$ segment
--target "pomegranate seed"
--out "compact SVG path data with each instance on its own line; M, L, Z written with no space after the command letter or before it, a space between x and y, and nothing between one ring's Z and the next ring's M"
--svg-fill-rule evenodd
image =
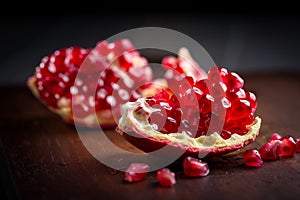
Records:
M148 165L144 163L132 163L128 168L125 173L125 180L129 182L136 182L144 180L149 170L149 165Z
M277 150L279 158L280 157L287 157L294 156L294 155L296 152L296 140L291 136L287 136L280 138L280 142L278 146L278 150Z
M133 44L132 44L130 40L126 39L122 39L118 40L113 43L112 43L114 47L113 48L114 51L116 56L118 57L123 54L123 52L129 51L130 52L134 50Z
M157 179L158 179L161 186L166 187L170 187L176 184L175 174L168 169L166 168L164 168L157 171Z
M165 123L166 119L166 113L160 112L156 112L152 113L148 119L149 123L151 124L154 129L158 131L162 129Z
M129 53L125 53L118 58L120 66L127 71L131 67L133 62L133 58L131 54Z
M174 118L170 117L167 117L164 127L164 128L167 132L168 133L174 133L178 132L178 126L177 122Z
M244 161L246 166L257 167L258 167L262 166L263 162L263 161L258 151L254 149L249 149L251 150L247 150L244 154Z
M201 160L194 158L190 157L186 157L183 162L183 167L184 173L186 176L193 177L201 177L206 176L208 175L210 171L208 166L206 162L202 162Z
M295 141L297 141L296 144L296 152L299 153L300 153L300 138L299 138Z
M265 144L260 148L259 152L263 160L275 160L279 158L277 152L278 146L280 142L279 140L274 140Z
M133 60L145 60L134 48L130 41L126 39L122 39L109 44L105 41L99 42L94 50L77 47L73 47L58 50L42 59L40 65L36 68L34 77L34 84L29 84L31 90L39 92L39 99L49 107L54 108L67 122L73 122L72 113L76 113L76 118L85 118L90 115L93 109L97 112L109 109L114 106L114 109L128 100L131 95L136 94L134 97L140 97L142 89L134 90L131 94L127 92L129 87L135 88L135 84L140 86L140 83L149 82L152 77L151 69L148 65L138 67L134 65ZM62 108L60 101L62 98L66 102L72 102L72 97L76 98L80 95L85 95L89 102L79 105L80 102L76 102L74 107L69 103L64 104ZM121 76L121 71L125 72L129 70L136 78ZM82 120L90 127L92 121L97 121L90 118ZM112 60L115 67L111 68L106 68ZM114 90L119 94L120 98L112 95ZM119 62L113 62L116 58ZM64 110L70 110L69 114ZM103 120L107 122L112 120ZM80 66L84 63L84 67ZM75 112L71 110L75 108ZM64 112L60 112L63 108ZM79 76L76 75L80 72Z
M280 135L281 134L275 133L269 138L269 142L273 140L278 140L282 138L282 136Z
M180 104L176 96L177 95L172 95L170 99L170 106L174 108L179 108L180 106Z
M231 88L242 88L244 84L244 82L242 78L237 74L233 72L231 72L227 75L226 80L226 85L227 85Z
M178 67L177 66L177 60L176 58L172 56L167 56L169 57L165 57L162 61L162 64L169 67L174 68Z
M164 102L168 102L169 100L169 95L167 91L163 89L162 88L161 92L160 92L154 96L153 95L153 99L155 99L156 103Z

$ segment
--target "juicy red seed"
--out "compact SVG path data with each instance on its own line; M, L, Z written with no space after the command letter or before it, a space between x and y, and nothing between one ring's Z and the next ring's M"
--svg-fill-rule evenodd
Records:
M169 100L169 95L167 91L163 89L159 92L159 93L153 96L153 99L157 100L156 101L156 103L164 102L168 102Z
M211 112L212 104L212 103L214 100L212 96L208 94L206 94L206 95L202 97L199 101L199 110L202 115L206 115L204 114Z
M132 163L128 168L125 173L125 180L129 182L136 182L144 180L149 170L149 165L148 165L144 163Z
M220 135L224 140L225 138L225 140L230 138L231 136L231 132L226 130L222 130L221 134Z
M219 67L218 66L218 70L220 75L223 81L224 77L226 77L228 73L227 69Z
M149 98L145 100L149 105L149 106L153 106L156 102L156 100L152 98Z
M294 156L294 155L296 152L296 140L291 136L286 136L281 138L280 137L280 142L281 141L278 146L278 150L277 150L279 158L280 157L287 157Z
M196 107L198 103L196 94L195 94L193 89L191 88L187 90L183 96L182 99L184 103L183 107L184 106L194 106L196 109Z
M269 142L265 144L260 148L259 152L263 160L275 160L279 158L278 156L277 149L278 151L278 146L280 142L281 141L275 140L270 142Z
M272 134L273 135L269 138L269 142L273 140L278 140L282 138L282 136L280 134L276 133Z
M257 105L257 100L255 94L254 94L251 92L246 92L246 99L250 102L252 110L252 114L253 113L256 111Z
M127 71L133 64L133 58L131 54L129 53L123 53L119 58L118 56L118 60L120 65L123 69Z
M162 129L164 126L166 119L166 114L162 112L155 112L151 114L148 120L151 125L152 125L154 129L158 131Z
M197 112L190 114L188 120L190 127L196 129L198 128L201 118L202 119L199 113Z
M111 49L109 47L109 43L105 41L101 41L97 43L97 45L96 49L101 55L105 55L107 56L111 51Z
M105 74L104 80L107 82L114 83L118 82L120 79L120 78L116 76L114 72L110 69L108 69L102 74Z
M181 108L175 108L174 110L173 108L169 115L169 117L171 117L176 120L177 125L179 125L181 120L182 115L182 111Z
M183 168L185 176L194 177L201 177L206 176L208 175L210 171L207 163L195 158L190 157L186 157L183 162Z
M211 83L217 83L222 81L222 77L221 77L219 69L217 67L213 67L209 70L208 75L208 82Z
M163 109L167 111L167 113L170 113L172 109L172 108L169 103L165 102L160 102L159 104Z
M168 67L175 68L176 68L177 64L177 60L176 58L172 56L167 56L169 57L165 57L162 61L162 64Z
M180 106L180 104L177 97L175 96L177 95L172 95L170 99L170 106L173 108L179 108Z
M187 76L186 78L185 76L185 81L187 81L188 82L190 86L192 86L196 83L195 82L194 78L193 78L189 76Z
M158 170L157 173L157 178L161 186L166 187L170 187L176 184L175 173L171 172L169 169L165 168Z
M228 87L233 88L242 88L244 84L244 82L242 78L237 74L233 72L230 72L225 79L226 82L225 82Z
M244 161L246 166L256 167L260 167L263 163L263 161L258 151L254 149L249 149L251 150L247 150L244 154Z
M231 106L227 111L227 119L234 120L243 119L247 117L251 114L251 109L250 102L246 100L242 100L238 99L231 102Z
M215 82L217 83L208 84L209 89L211 96L213 96L215 98L221 98L226 96L227 86L222 82Z
M178 132L178 123L175 119L171 117L167 117L166 121L165 122L164 129L165 129L167 133L174 133Z
M199 89L199 90L203 92L203 94L208 94L209 92L207 85L207 80L200 80L195 83L195 87Z
M296 152L299 153L300 153L300 139L299 137L296 141Z
M226 94L228 99L232 101L233 100L238 99L242 99L246 98L246 92L241 88L233 88L235 89L227 90L227 93Z
M113 49L115 53L115 56L119 57L124 52L129 51L133 51L134 49L133 45L130 40L126 39L121 39L114 42L114 47Z

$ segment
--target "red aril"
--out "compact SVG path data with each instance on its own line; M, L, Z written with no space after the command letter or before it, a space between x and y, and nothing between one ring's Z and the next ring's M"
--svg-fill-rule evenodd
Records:
M272 141L271 141L265 144L260 148L259 152L263 160L277 160L279 158L278 153L278 146L280 143L280 141L278 140L274 140Z
M183 168L185 176L192 177L201 177L206 176L208 175L210 171L208 166L207 163L195 158L189 156L185 158L183 162Z
M257 167L261 167L263 163L263 161L258 151L259 150L251 149L249 150L247 150L244 154L244 161L246 166Z
M125 173L125 180L129 182L136 182L144 180L149 170L149 166L147 164L143 163L132 163L128 168Z
M157 173L157 178L161 186L166 187L170 187L176 184L175 173L171 172L169 169L165 168L158 170Z
M100 42L94 50L77 47L73 47L58 50L42 59L40 65L36 68L34 76L28 78L28 85L34 95L38 98L52 110L68 122L73 123L75 119L78 124L85 126L94 126L99 123L104 127L114 126L115 122L111 110L116 111L115 117L120 117L120 106L129 100L136 85L144 84L152 79L152 71L145 58L141 57L128 39L122 39L112 43ZM142 96L142 89L135 91L134 100Z
M289 157L294 156L294 155L296 152L296 140L291 136L287 136L280 138L280 142L278 146L277 152L279 157Z
M272 134L273 135L269 138L269 142L274 140L278 140L282 138L283 137L279 134L277 133L276 133Z

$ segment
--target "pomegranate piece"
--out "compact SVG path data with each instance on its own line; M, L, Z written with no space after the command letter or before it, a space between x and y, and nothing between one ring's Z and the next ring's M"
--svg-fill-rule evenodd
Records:
M244 161L246 166L257 167L261 167L263 163L263 161L258 150L252 149L248 150L244 153Z
M278 140L282 138L282 136L280 135L281 134L275 133L269 138L269 142L273 140Z
M157 178L161 186L166 187L170 187L176 184L175 173L171 172L169 169L165 168L158 170L157 173Z
M125 180L128 182L136 182L144 180L149 170L149 165L148 165L144 163L132 163L128 168L125 173Z
M189 156L185 158L183 162L183 168L185 176L192 177L203 177L208 175L210 171L207 163L195 158Z
M296 152L296 140L291 136L287 136L280 138L280 143L279 143L277 152L279 157L289 157L294 156L294 155Z
M296 141L296 152L299 153L300 153L300 139L299 137Z
M85 126L93 126L97 125L99 120L101 125L108 126L114 126L115 122L111 110L113 110L116 118L120 117L120 110L122 105L130 99L130 96L134 96L133 101L142 96L142 90L134 90L136 85L140 85L152 79L152 70L148 65L146 59L140 56L128 39L122 39L111 43L101 42L93 49L86 49L78 47L72 47L55 51L54 53L44 58L36 69L34 75L28 79L28 85L34 95L38 98L52 110L61 116L66 122L73 123L75 118L81 124ZM98 115L98 119L94 119L96 115L94 115L93 110Z
M272 141L271 141L265 144L259 149L259 153L260 153L262 159L265 160L277 160L279 158L278 154L277 150L278 152L278 146L280 143L280 141L278 140L274 140Z

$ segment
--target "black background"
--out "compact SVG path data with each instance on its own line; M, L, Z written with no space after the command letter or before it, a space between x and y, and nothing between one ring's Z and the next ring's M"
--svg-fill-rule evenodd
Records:
M107 12L107 8L101 7L88 10L76 10L60 8L55 10L57 3L53 8L46 11L39 9L31 11L2 13L0 21L1 28L0 69L0 85L25 84L26 79L33 74L35 68L39 63L41 58L59 48L74 46L93 47L99 41L125 30L141 27L152 26L170 28L181 32L191 37L197 41L209 52L216 64L242 73L249 73L273 71L299 73L300 22L298 13L292 5L290 9L280 10L280 6L275 9L267 9L263 8L254 10L250 7L243 9L234 8L230 9L219 7L200 7L192 12L184 9L176 11L171 9L156 11L143 11L127 10Z

